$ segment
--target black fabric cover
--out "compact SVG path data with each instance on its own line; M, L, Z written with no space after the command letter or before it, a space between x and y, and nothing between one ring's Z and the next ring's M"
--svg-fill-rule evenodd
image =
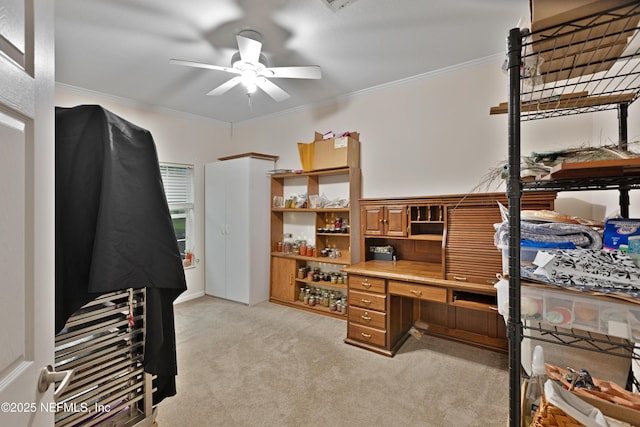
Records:
M154 404L169 396L176 395L175 376L177 372L173 302L187 287L177 242L164 192L155 145L151 133L96 105L84 105L71 108L56 107L55 187L56 191L56 261L56 278L55 325L56 333L62 330L68 318L81 307L100 295L117 290L147 288L147 315L144 362L145 371L158 376L155 383Z

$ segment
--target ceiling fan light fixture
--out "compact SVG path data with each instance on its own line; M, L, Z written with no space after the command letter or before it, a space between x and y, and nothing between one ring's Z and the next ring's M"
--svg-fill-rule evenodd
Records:
M174 59L169 60L173 64L215 70L235 74L235 76L210 91L207 95L212 96L218 96L223 94L238 85L242 84L249 98L259 88L277 102L287 99L291 96L268 78L321 79L321 71L319 66L299 66L269 67L266 56L261 52L262 46L262 37L257 31L249 30L243 30L236 37L239 50L232 55L231 62L231 68L227 67L197 62Z
M253 85L246 86L247 95L248 94L254 94L257 89L257 85L253 84Z
M256 70L252 69L244 69L241 74L241 82L246 87L247 93L251 94L255 92L257 88L256 82L257 78L257 74Z

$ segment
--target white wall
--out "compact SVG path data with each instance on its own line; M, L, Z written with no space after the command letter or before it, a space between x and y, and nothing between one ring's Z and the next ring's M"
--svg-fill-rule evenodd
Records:
M228 154L230 141L229 125L222 122L165 110L155 109L149 106L139 105L129 100L77 89L57 84L56 91L56 106L69 107L85 104L98 104L127 120L151 132L158 152L159 162L194 164L194 200L195 210L194 227L196 231L193 236L193 251L200 264L186 269L187 291L180 296L179 301L204 295L204 164Z
M356 94L338 102L236 125L233 139L258 142L260 148L281 156L277 166L284 168L300 168L296 142L312 142L314 131L360 131L363 197L405 196L469 192L480 183L489 166L507 158L506 133L506 116L496 118L488 116L490 106L506 100L506 81L496 61L471 67L460 67Z
M56 93L57 105L68 106L84 103L96 103L151 131L157 144L161 161L194 164L196 168L196 228L203 230L203 202L202 165L221 156L252 151L280 156L277 168L300 168L296 142L312 142L314 131L360 131L363 198L467 193L478 189L486 191L504 191L504 185L488 187L485 179L488 173L507 162L507 115L489 116L489 108L507 100L507 76L501 72L502 57L494 57L350 95L341 99L236 124L230 133L230 125L201 118L136 106L127 101L93 93L76 93L68 88L59 87ZM617 143L618 122L616 110L522 123L522 154L586 145ZM617 191L560 193L556 209L562 212L598 219L614 213L617 208ZM203 268L198 267L187 272L189 295L204 291ZM640 138L640 110L636 103L629 108L629 140ZM640 196L631 192L631 216L640 217ZM196 255L203 260L203 231L197 235Z
M476 190L491 191L504 191L504 186L487 186L487 174L505 163L508 157L507 115L489 115L489 108L507 100L507 77L501 70L502 58L496 57L467 64L352 95L339 101L235 125L233 140L238 144L246 144L247 149L260 150L281 156L278 168L300 168L296 142L311 142L314 132L354 130L360 132L363 182L363 197L384 197L464 193ZM616 143L618 130L617 111L602 112L523 122L521 128L523 155L562 148ZM582 192L560 193L556 209L562 212L598 219L614 214L617 209L617 192ZM640 138L639 107L635 103L629 109L629 140ZM639 196L632 193L631 216L640 216Z

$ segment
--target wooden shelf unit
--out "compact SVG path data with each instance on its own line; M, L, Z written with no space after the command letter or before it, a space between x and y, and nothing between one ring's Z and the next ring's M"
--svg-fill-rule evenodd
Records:
M359 230L360 226L359 205L361 186L361 170L356 167L341 168L293 173L275 174L271 176L271 199L278 198L286 199L291 196L301 194L322 196L326 194L328 199L333 200L337 198L348 200L348 207L310 207L309 196L304 206L298 208L271 206L271 258L270 301L311 312L343 319L347 319L345 314L335 312L318 305L311 307L299 301L300 288L306 286L335 289L346 295L346 284L340 284L323 281L315 282L297 277L298 270L306 266L319 266L336 271L359 260L360 254ZM316 256L301 255L277 251L278 243L282 242L284 233L291 233L294 240L306 240L316 248ZM336 218L341 218L347 221L348 228L345 232L321 231L329 223L333 224ZM322 249L339 249L340 257L320 256Z

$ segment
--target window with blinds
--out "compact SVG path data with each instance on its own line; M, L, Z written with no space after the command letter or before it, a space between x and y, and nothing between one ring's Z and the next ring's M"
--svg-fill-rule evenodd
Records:
M191 253L192 249L190 240L194 207L193 198L193 165L186 165L161 163L160 168L163 184L174 227L179 248L184 260L186 253Z

